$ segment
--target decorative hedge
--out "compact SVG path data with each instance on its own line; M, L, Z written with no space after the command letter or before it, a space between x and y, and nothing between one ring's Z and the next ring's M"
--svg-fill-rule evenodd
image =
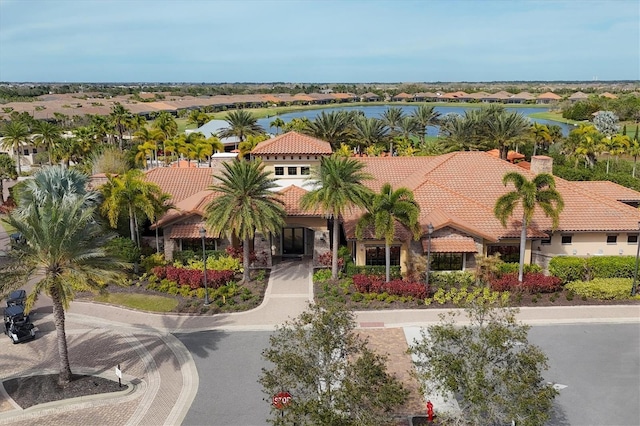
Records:
M353 276L357 274L372 275L379 275L383 276L386 274L386 270L385 266L357 266L353 264L348 264L346 268L346 272L347 276ZM390 277L393 279L397 278L401 278L401 270L400 266L390 266Z
M395 279L389 282L385 282L384 278L378 275L371 275L357 274L353 276L353 283L357 291L364 294L373 293L379 294L384 293L397 296L410 296L419 299L423 299L427 297L429 292L425 284L420 282L406 281L399 279Z
M519 273L519 263L515 262L506 262L498 264L498 277L506 274ZM523 270L525 274L530 273L538 273L542 272L542 268L538 265L534 264L523 264Z
M635 256L595 256L587 258L564 256L559 256L551 259L549 266L549 272L553 275L561 279L564 283L575 281L586 281L597 278L632 278L635 270Z
M502 276L491 281L490 286L493 291L509 291L511 292L521 290L532 294L543 293L551 293L559 291L562 287L562 282L560 278L552 276L546 276L541 273L532 273L524 274L522 284L518 280L518 273L510 273Z
M192 289L197 289L204 286L204 274L202 270L190 269L171 266L160 266L153 268L152 273L161 280L166 279L175 282L181 286L188 286ZM235 275L233 271L227 271L207 270L207 286L214 289L224 285L231 281Z
M566 289L574 292L580 296L594 299L605 300L622 300L631 298L632 279L626 278L597 278L590 281L574 281L565 285Z
M187 264L191 260L202 260L202 251L184 250L174 252L173 256L175 261L181 262L183 264ZM227 255L226 251L214 250L205 250L207 258L218 258Z

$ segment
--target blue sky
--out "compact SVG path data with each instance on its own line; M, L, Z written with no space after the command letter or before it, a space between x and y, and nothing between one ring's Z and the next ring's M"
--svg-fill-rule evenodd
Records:
M585 1L473 0L367 1L349 0L299 1L119 0L105 1L83 0L0 0L0 81L77 82L393 82L555 80L640 80L640 2L636 0Z

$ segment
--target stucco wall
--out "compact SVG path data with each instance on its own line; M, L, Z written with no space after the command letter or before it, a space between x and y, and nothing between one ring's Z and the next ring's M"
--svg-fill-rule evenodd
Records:
M544 244L539 240L533 241L533 248L541 254L546 256L567 255L571 256L575 255L580 256L607 255L635 255L637 248L636 242L632 244L627 242L628 235L638 235L638 232L629 233L625 232L597 233L565 233L555 232L551 238L551 244ZM562 235L572 235L572 240L571 244L562 244ZM607 244L607 235L617 235L617 242L614 244Z

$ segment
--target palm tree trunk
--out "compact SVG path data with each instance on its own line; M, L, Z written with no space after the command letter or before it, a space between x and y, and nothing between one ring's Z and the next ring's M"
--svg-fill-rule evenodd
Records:
M66 337L65 326L65 317L63 305L57 288L55 286L51 288L50 294L53 304L53 310L54 322L57 334L57 342L59 357L59 370L58 384L62 386L66 385L71 381L72 373L70 367Z
M635 177L636 171L637 157L638 156L634 156L634 160L632 172L632 177L636 178Z
M248 283L250 279L250 247L249 249L250 240L248 236L244 239L243 248L243 282Z
M159 247L159 233L157 223L156 221L155 238L156 236L156 253L158 253L160 252Z
M518 280L521 285L523 281L524 261L526 244L527 228L527 224L526 217L523 216L520 243L520 252L519 265Z
M385 262L386 280L387 284L390 280L390 245L389 243L385 241Z
M332 279L337 281L338 275L338 251L339 229L339 222L338 218L336 214L334 214L333 225L333 246L331 247L332 251Z
M130 205L129 207L129 211L130 227L130 234L131 240L135 242L136 241L135 236L135 221L133 209Z
M5 201L4 196L4 188L3 183L4 185L4 179L2 178L0 178L0 204L4 204Z
M17 165L17 169L18 175L21 175L21 171L20 150L20 146L18 145L16 149Z

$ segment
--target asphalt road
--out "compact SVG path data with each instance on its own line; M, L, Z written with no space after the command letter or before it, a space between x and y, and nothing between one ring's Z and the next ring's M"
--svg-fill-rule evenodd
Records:
M530 341L540 346L549 357L550 369L544 375L549 381L566 386L556 399L553 417L549 426L575 426L588 425L611 426L640 426L640 324L581 324L577 325L534 326L530 332ZM257 381L264 362L261 357L261 351L268 346L269 332L211 332L176 335L192 353L199 375L199 386L198 393L184 421L183 425L250 426L266 425L266 419L269 415L269 404Z

